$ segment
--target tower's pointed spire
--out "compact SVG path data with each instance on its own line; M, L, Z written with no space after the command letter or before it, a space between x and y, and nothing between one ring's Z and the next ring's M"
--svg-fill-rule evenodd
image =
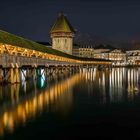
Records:
M60 12L56 21L52 27L50 33L62 33L60 32L65 33L74 33L75 32L73 28L67 19L67 18L64 14L63 12Z

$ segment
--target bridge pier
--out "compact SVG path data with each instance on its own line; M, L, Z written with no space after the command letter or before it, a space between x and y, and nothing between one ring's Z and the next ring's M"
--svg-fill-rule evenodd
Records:
M61 67L59 65L57 68L58 74L62 73L61 72Z
M53 74L51 75L55 75L57 71L57 68L55 66L53 69Z
M63 75L64 72L64 67L60 67L62 68L60 70Z
M37 71L37 77L41 77L41 68L38 68Z
M33 79L35 80L37 77L36 68L33 68L32 71Z
M30 70L31 71L28 67L26 70L26 75L25 79L28 80L32 77Z
M59 74L59 67L56 67L56 74Z
M20 83L21 81L21 72L23 73L23 77L24 75L26 81L32 78L33 79L35 80L36 79L39 77L42 77L43 74L46 77L53 76L57 76L59 74L64 74L64 76L72 73L79 72L83 72L83 68L87 68L88 71L93 71L93 67L94 69L96 65L90 64L92 65L84 64L67 64L63 63L57 64L58 65L52 63L39 65L35 64L29 65L22 65L23 67L18 66L17 63L14 66L12 62L11 64L4 68L2 67L0 67L0 83L7 81L12 84L16 83ZM99 63L98 67L102 67L104 66L100 66L100 64Z
M16 67L15 70L15 81L16 83L20 83L21 82L20 79L20 71L18 67Z
M9 71L10 73L9 81L12 85L13 84L15 83L14 78L14 68L12 66Z
M49 76L50 74L50 70L48 66L45 70L46 72L46 76Z
M53 70L53 75L56 75L57 73L57 67L54 67Z
M44 70L44 76L47 77L47 72L45 67Z

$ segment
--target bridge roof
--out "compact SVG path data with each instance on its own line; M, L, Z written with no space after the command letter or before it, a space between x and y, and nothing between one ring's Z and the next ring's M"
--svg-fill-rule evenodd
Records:
M69 22L66 16L62 13L60 13L54 24L51 29L50 33L61 33L59 32L66 33L74 33L75 32L72 26Z
M78 60L87 61L99 61L112 62L110 61L98 59L88 58L83 58L71 55L61 52L57 50L55 50L49 47L46 47L46 46L35 42L30 40L26 39L23 38L9 33L4 31L0 30L0 43L11 45L24 48L30 49L42 52L51 54L60 56L69 58Z
M51 53L49 54L53 54L57 55L56 54L60 56L66 56L67 54L61 52L53 49L49 47L46 47L46 46L35 42L21 37L14 35L4 31L0 30L0 43L8 44L11 45L24 48L30 49L42 52Z

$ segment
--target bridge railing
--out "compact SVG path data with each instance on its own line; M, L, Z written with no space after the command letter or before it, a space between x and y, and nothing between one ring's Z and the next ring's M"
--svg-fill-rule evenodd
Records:
M70 64L73 65L71 64L75 65L76 63L61 61L52 60L39 58L33 57L20 56L16 55L3 54L1 55L0 56L0 65L4 67L10 67L12 65L18 65L19 67L24 66L36 66L34 65L40 66L55 65L66 65Z

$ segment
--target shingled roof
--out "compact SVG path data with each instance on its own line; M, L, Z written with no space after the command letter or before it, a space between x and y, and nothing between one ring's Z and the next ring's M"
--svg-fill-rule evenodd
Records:
M65 33L74 33L75 31L69 22L66 16L61 12L55 22L51 29L50 33L62 33L60 32Z

